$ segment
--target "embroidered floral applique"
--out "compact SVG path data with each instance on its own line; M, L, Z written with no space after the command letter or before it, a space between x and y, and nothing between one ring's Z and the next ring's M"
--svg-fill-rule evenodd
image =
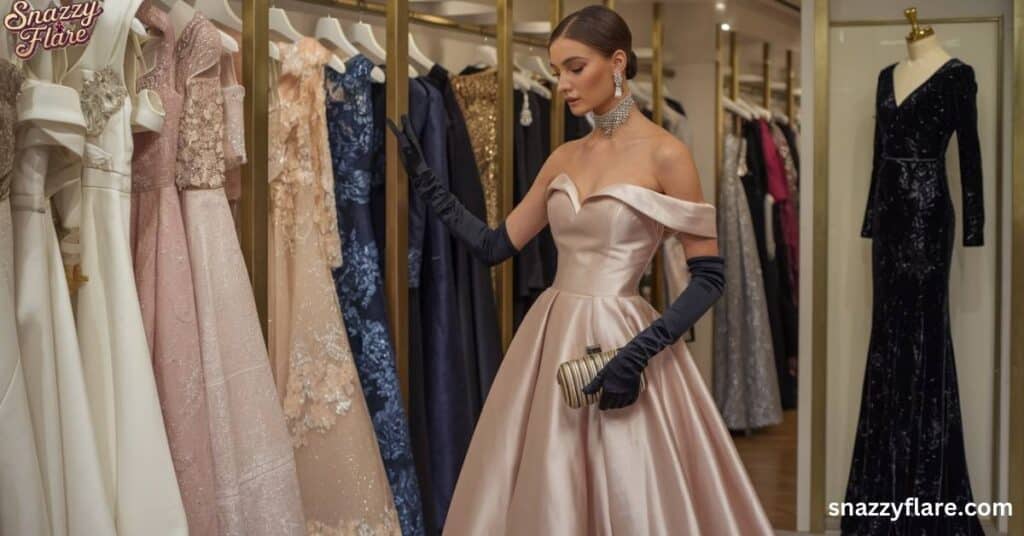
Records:
M84 81L80 95L82 111L86 121L87 135L96 136L102 133L111 116L122 107L128 95L127 90L121 82L116 72L111 67L107 67L94 73L92 77Z

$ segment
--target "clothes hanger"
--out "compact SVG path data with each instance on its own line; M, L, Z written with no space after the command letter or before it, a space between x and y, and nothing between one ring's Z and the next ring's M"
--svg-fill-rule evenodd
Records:
M306 38L306 37L295 29L290 20L286 12L280 8L270 8L269 13L268 26L270 31L280 35L293 43L296 43ZM328 63L331 68L340 73L345 73L345 65L343 61L332 53Z
M150 89L145 88L140 91L137 89L138 71L140 64L146 73L151 69L146 65L142 47L142 38L134 31L128 37L129 51L126 55L125 76L126 88L132 101L131 125L133 133L146 132L160 132L164 122L166 112L159 94Z
M519 60L519 56L513 56L513 65L514 69L513 73L520 76L524 85L527 86L527 90L531 90L547 99L551 100L551 92L544 86L537 81L532 76L532 71L524 67Z
M346 56L346 59L361 54L359 50L352 44L343 32L340 22L335 18L330 16L320 17L317 23L315 33L315 37L321 42L326 44L331 48L339 51ZM370 76L372 81L379 83L383 83L385 79L384 71L375 65L371 71Z
M723 107L728 111L748 121L754 119L750 112L728 97L723 96L722 101Z
M239 32L243 32L243 21L234 13L227 0L194 0L193 7L200 11L210 20L220 26Z
M558 81L551 71L544 59L537 55L532 55L528 60L527 65L532 67L534 72L552 84L557 85Z
M344 33L338 19L328 15L318 19L315 31L315 37L320 41L339 51L347 56L346 60L361 53L348 39Z
M498 62L497 57L497 49L491 45L485 43L480 45L475 48L475 52L477 61L473 64L475 67L486 68L496 66Z
M136 17L131 22L131 32L141 39L144 39L148 37L148 33L146 28L142 21Z
M374 35L371 25L365 22L360 17L359 21L351 24L348 29L347 35L349 35L353 43L362 48L374 63L386 63L387 59L387 55L385 50L377 41ZM409 64L409 77L414 78L419 76L418 72Z
M240 49L237 41L233 37L222 30L218 29L218 32L220 36L221 45L225 53L237 53Z
M435 63L428 58L418 47L411 32L409 32L408 39L408 57L417 63L424 70L428 72L432 69Z

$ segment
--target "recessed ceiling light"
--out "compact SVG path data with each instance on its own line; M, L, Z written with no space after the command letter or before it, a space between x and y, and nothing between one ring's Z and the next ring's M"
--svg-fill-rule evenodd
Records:
M716 2L715 6L716 10L720 11L724 11L726 8L726 3L724 2Z
M731 25L728 23L722 23L720 26L721 30L726 32L731 31Z

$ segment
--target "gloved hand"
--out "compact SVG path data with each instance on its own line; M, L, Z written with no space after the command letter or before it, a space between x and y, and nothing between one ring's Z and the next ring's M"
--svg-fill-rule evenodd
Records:
M619 351L583 390L587 394L594 394L603 389L599 405L601 410L622 408L634 403L639 397L641 375L650 358L677 341L720 297L725 286L724 261L720 256L691 257L687 262L691 276L690 283L669 307L663 315L639 333Z
M473 215L448 189L444 187L426 163L414 129L408 117L404 114L401 118L403 126L401 130L388 118L386 123L398 141L400 159L416 190L421 197L431 208L452 234L469 247L474 256L486 264L495 265L514 255L518 252L509 238L503 221L497 229L492 229L483 221Z

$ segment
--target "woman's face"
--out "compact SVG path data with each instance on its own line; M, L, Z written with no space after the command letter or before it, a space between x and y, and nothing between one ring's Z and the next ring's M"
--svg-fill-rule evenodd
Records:
M554 74L558 79L557 90L562 94L572 113L577 116L582 116L596 108L604 108L614 94L614 86L613 73L618 70L625 75L625 53L618 49L610 58L606 57L599 51L583 43L569 38L559 37L549 47L550 63Z

